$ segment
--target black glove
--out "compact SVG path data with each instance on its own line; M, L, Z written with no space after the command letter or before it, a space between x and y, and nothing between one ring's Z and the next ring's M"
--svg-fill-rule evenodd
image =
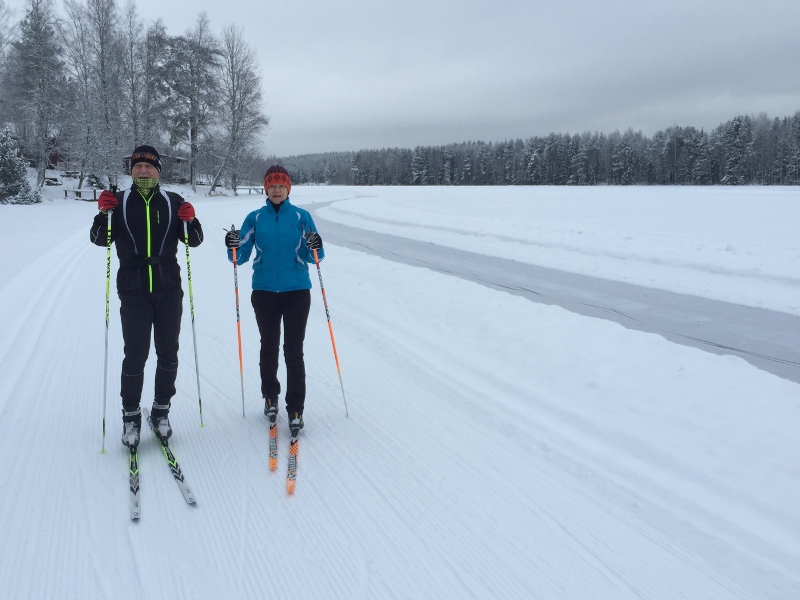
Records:
M309 232L305 234L306 243L306 247L311 250L318 250L322 248L322 240L319 234L313 231L309 231Z
M226 247L230 249L239 247L240 243L239 231L232 227L232 229L226 233L225 239L225 243Z

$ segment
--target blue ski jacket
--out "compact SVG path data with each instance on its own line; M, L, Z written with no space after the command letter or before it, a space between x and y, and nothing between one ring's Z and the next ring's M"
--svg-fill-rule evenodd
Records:
M240 230L240 245L237 251L237 264L243 264L248 261L254 248L252 290L282 292L308 289L312 287L307 264L314 262L313 251L307 248L304 234L316 229L311 215L305 210L291 204L287 197L276 212L268 198L264 206L246 216ZM319 260L324 259L324 248L317 250ZM232 250L228 249L228 259L233 263Z

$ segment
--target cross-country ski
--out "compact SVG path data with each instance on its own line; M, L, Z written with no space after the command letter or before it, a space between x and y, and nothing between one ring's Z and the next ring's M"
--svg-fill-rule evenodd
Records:
M268 404L265 409L265 414L269 421L269 465L270 471L274 471L277 469L278 457L278 441L277 418L278 409L276 404L271 406Z
M192 504L196 504L196 500L194 494L186 482L182 471L170 447L167 439L160 436L151 422L149 413L147 409L143 409L144 417L159 445L172 475L187 503Z
M129 487L130 493L129 500L130 518L137 521L141 516L140 493L138 458L138 454L136 446L129 449Z

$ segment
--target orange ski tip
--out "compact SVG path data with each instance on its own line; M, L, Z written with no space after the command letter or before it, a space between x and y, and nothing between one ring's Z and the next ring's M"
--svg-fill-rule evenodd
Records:
M275 471L277 468L277 459L274 459L270 458L269 461L269 465L270 471Z
M294 493L295 489L295 481L287 481L286 487L287 491L287 493L292 494Z

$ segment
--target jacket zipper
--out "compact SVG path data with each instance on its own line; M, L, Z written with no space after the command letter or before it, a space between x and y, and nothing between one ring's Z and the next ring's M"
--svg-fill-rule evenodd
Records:
M279 213L281 206L278 212L275 213L275 233L274 237L275 241L274 260L275 267L273 270L273 289L280 291L277 285L278 262L279 232L280 234L279 225Z
M150 206L150 201L153 196L152 192L149 198L145 198L142 196L145 202L146 210L146 219L147 241L147 255L148 263L149 285L149 290L151 294L153 291L153 270L149 260L151 257L151 229Z

